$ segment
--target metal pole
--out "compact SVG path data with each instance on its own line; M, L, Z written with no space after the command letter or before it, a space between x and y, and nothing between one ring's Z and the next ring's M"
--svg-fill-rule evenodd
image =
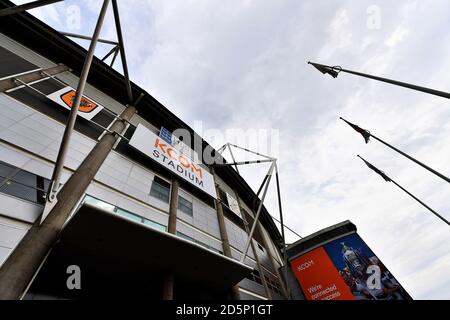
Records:
M394 80L380 77L362 73L350 70L344 69L338 66L334 66L334 67L321 64L308 62L308 64L316 65L322 68L327 69L332 72L343 72L375 80L399 86L417 91L423 92L425 93L450 99L450 93L432 89L407 83Z
M263 180L256 194L256 197L258 197L269 176L267 173Z
M50 202L54 202L59 186L60 179L68 148L71 135L74 129L74 126L87 79L92 61L94 56L94 52L108 6L110 0L104 0L99 16L84 64L81 73L74 100L65 129L56 161L52 177L52 181L48 199Z
M0 17L1 17L17 13L39 7L62 1L63 0L38 0L32 2L20 5L19 5L1 10L0 11Z
M120 134L126 126L130 118L135 114L136 110L135 106L128 106L120 115L121 121L116 121L111 128L111 133L105 134L85 158L78 168L64 185L58 195L59 200L52 209L41 225L39 220L37 220L7 259L0 269L0 300L7 299L17 299L23 294L36 272L45 256L57 240L63 227L69 216L84 195L87 189L112 149Z
M272 300L272 296L266 281L265 273L259 259L258 253L253 242L251 242L251 249L253 252L258 270L260 274L261 280L262 283L266 293L269 300ZM243 212L241 212L242 218L243 222L244 220L244 225L246 233L249 234L249 230L248 225L246 214ZM239 195L236 190L233 189L239 208L239 210L245 210L242 208L240 199Z
M382 171L377 168L373 165L360 156L358 155L359 158L364 161L369 168L374 171L378 174L383 177L384 180L388 182L392 182L398 187L405 192L414 199L425 207L448 225L450 226L450 223L444 218L435 211L428 206L422 201L408 191L388 176Z
M61 34L66 36L85 40L92 40L92 38L88 36L72 33L67 32L59 31ZM112 45L117 46L118 44L117 42L109 40L99 38L97 41L101 43L111 44Z
M129 102L129 103L133 103L133 98L129 76L126 58L124 44L121 27L119 12L117 2L116 0L112 0L112 4L115 22L117 35L120 48L120 52L122 63L125 80L126 88L128 96Z
M32 83L39 80L68 71L72 71L67 66L63 65L60 65L46 69L37 70L32 72L11 77L5 78L0 81L0 92L4 92L18 87L23 86L23 83Z
M416 163L445 181L449 183L450 183L450 179L437 171L433 169L421 162L412 157L398 149L382 140L371 134L370 133L371 137L372 137L382 143L400 154Z
M296 232L286 225L284 225L285 228L290 231L295 235L301 239L303 239L303 237ZM271 215L270 215L272 219L281 224L280 220L279 220Z
M213 165L217 166L230 166L241 165L254 164L263 163L272 162L275 160L273 159L269 159L265 160L260 160L244 161L240 162L226 163L221 164L219 163Z
M113 57L111 61L110 66L112 68L119 52L121 50L119 49L121 48L117 47L114 53Z
M218 149L217 152L217 153L221 154L225 149L228 144L225 144L225 145Z
M374 135L368 130L363 129L356 125L348 121L341 117L339 118L344 121L351 126L356 130L361 133L362 132L357 130L363 130L364 134L368 135L378 141L395 151L403 156L419 165L440 178L449 183L450 183L450 179L439 172L435 170L414 158L410 156L402 151L391 145L379 138Z
M279 178L278 170L276 162L275 163L276 185L277 189L277 193L279 209L280 216L281 232L282 236L283 254L284 261L285 267L285 276L284 278L286 286L286 290L289 297L290 297L290 293L288 280L287 275L287 270L288 262L286 249L285 238L285 237L282 208L281 197Z
M268 177L263 193L253 224L250 233L248 237L242 257L240 261L243 263L246 257L250 243L252 239L259 217L268 188L275 165L274 161L268 171Z
M228 144L234 147L245 151L256 155L264 157L268 159L274 160L275 158L265 155L259 153L242 147L240 147L236 145L230 143Z
M422 201L408 191L396 182L395 181L391 179L392 182L398 187L405 192L414 199L426 208L440 219L448 225L450 226L450 222L443 217L431 208L428 206Z
M107 58L118 50L118 46L115 46L100 60L104 62Z
M210 165L211 173L213 176L216 193L216 197L215 202L219 228L220 236L222 243L223 254L228 257L232 258L231 246L230 245L226 228L226 225L223 211L222 202L220 198L220 193L219 186L217 183L217 179L214 168L214 167ZM239 286L237 284L231 288L231 296L233 300L240 300Z
M231 155L232 160L235 164L235 168L239 175L240 173L239 174L238 164L237 166L236 161L230 145L231 144L227 144L229 150Z

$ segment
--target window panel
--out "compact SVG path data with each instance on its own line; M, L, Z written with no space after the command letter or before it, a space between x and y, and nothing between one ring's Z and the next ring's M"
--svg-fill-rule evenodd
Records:
M49 180L18 168L12 165L0 161L0 192L25 200L41 204L45 204L45 197L49 184Z
M35 188L37 187L37 176L31 173L22 170L20 171L12 177L12 180L21 184Z
M159 199L164 202L169 203L170 193L170 184L165 181L159 177L155 176L151 187L150 194L152 196Z
M6 178L12 175L12 174L18 169L14 167L1 161L0 162L0 178Z
M9 76L15 74L22 73L27 71L34 70L38 68L37 66L20 57L8 50L0 46L0 76L1 78Z
M141 216L120 208L108 203L88 195L85 195L84 202L115 213L128 219L142 223L156 229L163 231L167 231L166 226L151 220L145 218Z
M143 218L127 211L119 208L116 208L116 213L131 220L143 223Z
M182 238L190 241L195 242L195 239L183 233L177 231L176 234L178 236Z
M183 212L189 215L189 216L193 216L193 203L180 196L178 198L178 209Z
M144 219L144 224L145 224L155 229L157 229L163 231L167 231L167 230L166 226L163 225L156 222L152 221L148 219Z
M0 189L0 192L20 198L26 200L37 203L38 202L37 191L35 188L29 187L19 183L9 180L11 181L7 181ZM42 203L42 200L39 199L39 203Z

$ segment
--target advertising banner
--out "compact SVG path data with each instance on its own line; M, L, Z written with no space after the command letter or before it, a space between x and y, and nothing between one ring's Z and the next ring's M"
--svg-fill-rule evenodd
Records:
M354 233L332 241L320 247L306 253L291 261L291 267L307 300L408 300L412 299L378 258L356 233Z
M198 164L194 163L191 159L180 152L174 147L166 141L152 132L144 126L139 124L130 140L129 144L160 164L203 191L216 198L216 194L213 176Z
M64 88L50 94L46 96L66 109L70 110L72 107L76 92L72 87L68 86ZM101 111L103 107L91 99L85 96L83 96L81 100L78 112L78 115L88 120L90 120Z

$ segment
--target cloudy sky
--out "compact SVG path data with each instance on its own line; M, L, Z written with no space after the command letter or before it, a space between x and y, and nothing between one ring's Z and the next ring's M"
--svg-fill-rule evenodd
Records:
M216 135L247 130L238 138L226 137L240 145L249 145L249 136L256 131L261 137L255 148L277 155L280 174L285 222L303 236L348 219L357 225L359 233L415 299L450 299L450 228L392 184L385 182L362 163L355 155L360 154L450 220L450 185L375 141L365 144L363 138L337 118L342 115L450 177L450 103L445 99L345 74L336 79L321 74L306 63L310 60L449 91L450 78L450 4L447 0L419 1L345 1L283 0L197 1L130 0L119 3L131 78L191 126L218 148L223 142ZM89 35L93 30L101 1L67 1L30 11L57 29ZM241 173L256 189L268 167L262 166L241 167ZM102 32L102 38L116 39L111 7ZM275 188L271 185L266 205L273 215L278 216ZM99 45L96 55L101 56L111 47ZM296 236L287 232L287 242L297 241ZM121 71L119 59L114 67ZM272 131L271 138L263 135Z

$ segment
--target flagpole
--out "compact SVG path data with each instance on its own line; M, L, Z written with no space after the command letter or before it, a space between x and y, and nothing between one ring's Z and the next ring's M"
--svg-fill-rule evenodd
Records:
M368 167L374 171L378 174L382 176L385 181L394 183L394 184L414 199L440 219L448 225L450 226L450 222L443 217L434 210L427 205L395 181L384 173L384 172L380 170L364 159L360 156L358 154L358 157L364 161Z
M324 74L330 74L333 78L337 78L338 74L341 72L347 73L367 78L399 86L417 91L423 92L425 93L450 99L450 93L441 91L412 84L398 81L386 78L376 76L355 71L344 69L339 66L331 66L315 63L309 62L307 63L313 65L317 69Z
M385 145L398 153L419 165L440 178L449 183L450 183L450 179L442 174L416 159L412 157L400 150L379 138L375 136L368 130L362 128L348 121L341 117L339 118L351 126L356 131L363 135L364 138L367 144L369 140L368 137L371 137Z
M395 181L391 179L391 180L394 184L405 192L414 199L421 204L448 225L450 226L450 222L443 217L427 205L422 201L412 194L407 190L400 185Z

